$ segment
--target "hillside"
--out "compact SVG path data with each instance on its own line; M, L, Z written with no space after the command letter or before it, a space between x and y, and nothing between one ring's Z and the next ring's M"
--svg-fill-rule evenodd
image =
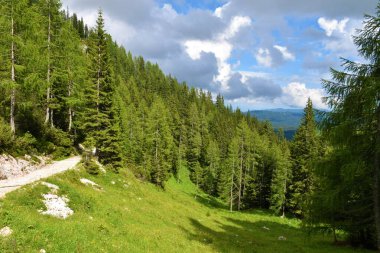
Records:
M49 192L48 186L36 184L9 194L7 198L1 201L0 217L2 226L8 225L14 232L9 238L0 238L0 252L39 252L42 248L48 252L267 252L368 252L331 245L331 236L308 237L300 228L299 220L293 219L282 219L260 210L230 213L223 204L212 198L199 192L190 180L187 170L181 169L179 182L173 178L168 181L166 192L151 184L141 182L124 170L118 175L110 173L90 177L84 170L73 170L51 178L46 181L60 187L59 195L64 195L70 200L68 204L75 213L65 220L43 215L37 211L44 208L41 195ZM81 184L80 179L85 177L95 182L103 189L94 188ZM279 240L279 236L284 236L287 240Z
M274 128L283 128L284 130L291 129L296 129L299 125L304 113L303 109L285 109L280 108L276 109L260 110L255 110L249 111L250 115L254 116L260 120L267 120L271 122Z
M279 108L277 109L257 110L247 111L250 115L255 117L261 121L269 121L276 130L282 128L284 131L285 137L289 140L293 139L295 132L299 126L304 115L304 109L287 109ZM318 113L320 111L316 110L314 112L316 117L316 121L319 121L320 117Z

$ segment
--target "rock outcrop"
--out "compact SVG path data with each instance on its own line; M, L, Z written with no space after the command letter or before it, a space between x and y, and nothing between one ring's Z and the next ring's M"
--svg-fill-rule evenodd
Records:
M45 157L36 157L32 158L31 156L26 155L22 158L15 158L9 155L0 155L0 180L4 180L19 177L28 174L33 171L37 170L46 165L46 164L49 159Z

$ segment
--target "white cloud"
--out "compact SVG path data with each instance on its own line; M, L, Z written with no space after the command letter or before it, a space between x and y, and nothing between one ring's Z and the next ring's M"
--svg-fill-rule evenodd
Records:
M288 60L293 61L295 60L295 55L288 51L287 47L276 45L274 45L274 48L278 50L282 55L282 58L283 56L284 60Z
M234 17L233 17L229 26L225 31L225 32L221 34L221 40L228 40L234 37L239 30L244 27L250 26L252 22L250 18L246 16L236 16Z
M103 8L106 21L106 28L118 42L135 55L142 55L146 59L159 64L165 73L174 75L181 81L186 81L191 85L208 89L216 94L220 93L231 98L240 98L234 101L250 106L275 107L304 107L308 96L312 97L316 105L322 104L319 100L322 89L311 89L302 84L302 79L317 86L321 77L328 71L328 66L334 66L334 58L337 63L340 56L351 59L357 50L352 41L351 36L357 28L361 27L362 13L370 13L377 7L373 0L350 1L344 0L324 1L272 0L261 1L243 0L232 0L218 1L225 4L214 10L194 7L185 13L180 13L170 4L155 0L80 0L62 0L64 9L68 4L71 12L75 12L91 26L95 24L98 6ZM315 74L301 65L295 65L292 61L298 60L302 64L308 52L318 51L319 55L309 56L323 63L321 73ZM299 22L316 18L319 27L309 26L307 31L301 26L302 33L295 33L295 26L288 22L287 17L301 18ZM289 78L292 70L303 78ZM279 41L290 41L286 46ZM275 90L271 82L280 88ZM242 72L250 67L252 71ZM279 84L287 85L283 89ZM274 31L282 31L275 35ZM281 68L286 63L286 69ZM269 92L271 87L275 92ZM247 52L254 52L248 56ZM306 38L305 34L311 37ZM264 73L259 71L269 71Z
M230 2L227 2L226 4L222 6L215 9L214 14L216 17L223 18L223 12L227 9L230 4Z
M214 81L218 81L222 83L222 88L227 89L227 81L231 73L231 66L227 62L231 55L232 49L233 48L231 44L225 41L209 41L193 40L189 40L184 43L185 48L187 53L191 59L196 60L200 59L202 53L210 53L214 54L217 60L218 65L218 69L219 75L214 77Z
M357 47L354 42L353 37L356 34L357 30L362 28L363 24L361 19L344 19L339 21L336 29L333 31L332 36L325 38L322 42L325 50L329 51L334 54L336 58L341 57L345 58L349 58L353 60L358 56L357 51Z
M162 18L171 21L169 20L174 20L178 15L178 13L173 9L172 5L168 4L164 4L160 11L158 11L158 16Z
M215 40L188 40L184 42L184 46L187 54L194 60L200 59L202 53L213 53L217 59L218 67L218 76L214 77L214 82L220 82L222 90L229 90L228 82L231 77L232 73L232 68L228 61L231 55L233 48L233 44L229 40L233 38L243 27L251 26L251 19L247 17L240 16L236 16L231 19L229 26L225 30L225 31L218 35Z
M269 73L263 72L244 71L239 71L239 72L242 76L242 82L244 83L250 78L263 78L268 79L269 77Z
M310 97L312 101L315 108L322 109L327 109L327 105L323 103L322 99L325 95L324 90L322 89L313 89L307 88L304 83L297 82L293 82L282 88L283 92L282 97L278 98L278 102L286 104L293 107L301 107L301 108L305 107L308 98Z
M256 60L257 60L258 64L263 66L268 67L272 66L272 58L268 49L266 49L260 48L255 56Z
M321 29L322 28L325 32L328 37L329 37L336 31L341 32L339 33L344 33L345 31L346 26L349 20L349 18L345 18L340 21L339 21L335 19L327 19L323 17L321 17L318 19L318 23Z

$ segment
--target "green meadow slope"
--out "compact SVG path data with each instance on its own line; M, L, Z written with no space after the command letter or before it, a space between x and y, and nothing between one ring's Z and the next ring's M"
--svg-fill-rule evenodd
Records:
M49 187L39 184L25 187L15 192L8 194L6 199L0 200L0 227L9 226L13 231L13 235L0 239L0 252L39 252L42 248L49 252L189 252L287 252L291 253L304 252L370 252L346 247L336 247L331 244L331 237L315 236L307 236L300 228L298 219L282 219L260 210L241 213L236 212L230 213L222 203L199 192L189 179L187 169L180 172L180 180L171 179L168 183L165 192L150 184L141 182L127 172L117 175L110 173L91 177L81 168L51 178L45 181L61 187L57 194L66 196L70 199L69 206L75 213L65 220L39 214L38 210L44 209L41 195L50 192ZM87 178L99 184L103 189L98 190L80 183L80 178ZM287 240L279 240L279 236L284 236Z

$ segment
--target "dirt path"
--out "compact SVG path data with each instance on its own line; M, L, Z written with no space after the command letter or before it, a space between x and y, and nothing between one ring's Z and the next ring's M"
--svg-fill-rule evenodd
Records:
M23 186L39 180L65 171L73 168L80 162L81 158L80 156L76 156L68 159L52 163L38 170L32 172L22 177L5 180L0 181L0 198L4 198L6 194L19 188Z

